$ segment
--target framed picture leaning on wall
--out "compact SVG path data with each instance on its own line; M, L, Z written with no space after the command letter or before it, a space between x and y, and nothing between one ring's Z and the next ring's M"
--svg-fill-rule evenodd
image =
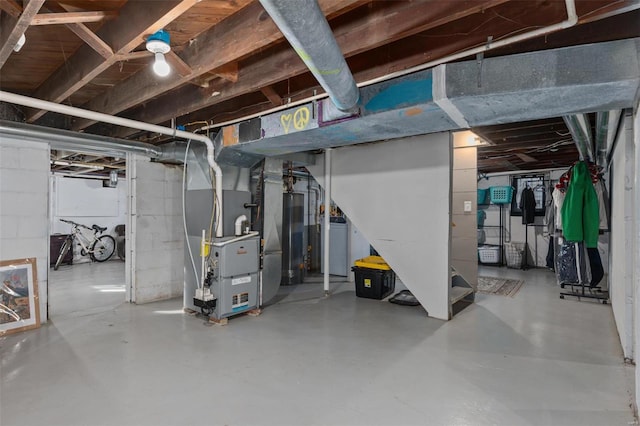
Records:
M39 297L38 292L36 258L31 258L0 261L0 337L8 334L40 327Z

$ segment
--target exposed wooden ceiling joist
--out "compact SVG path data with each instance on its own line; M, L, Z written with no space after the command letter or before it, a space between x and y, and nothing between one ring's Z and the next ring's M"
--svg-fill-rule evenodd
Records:
M343 26L334 29L335 36L344 55L348 57L359 53L372 46L378 46L390 40L395 40L433 28L462 17L480 13L491 7L505 3L505 0L496 0L480 4L473 2L435 3L426 11L423 4L402 2L389 2L383 8L369 9L367 14L362 14L356 19ZM264 55L249 66L241 68L238 82L234 84L224 82L216 87L204 88L186 86L178 90L178 96L164 97L149 103L143 110L130 117L143 121L157 123L192 112L252 91L307 72L307 68L292 49L284 48ZM122 128L117 130L118 138L132 134L131 130ZM210 96L214 92L219 92L218 96Z
M239 70L238 61L229 63L210 71L210 73L233 83L236 83L238 80L238 76Z
M262 88L261 87L261 91L270 102L275 106L283 105L282 104L282 99L272 86L266 86Z
M81 47L73 56L36 90L34 97L55 102L62 102L118 61L120 55L129 53L143 42L146 36L162 28L197 3L200 0L172 0L170 1L153 1L127 2L120 12L120 16L116 19L107 23L97 32L97 36L113 49L114 53L107 59L95 52L92 47L86 46ZM42 116L45 112L32 109L27 109L27 122L33 122Z
M46 25L53 25L77 23L99 22L106 19L112 19L118 16L118 13L114 11L89 11L85 12L72 12L50 13L42 13L35 15L31 22L31 26Z
M132 76L106 94L95 98L85 105L84 108L109 114L116 114L147 100L156 97L189 81L209 71L239 60L262 48L283 40L283 35L266 13L259 3L252 3L191 41L180 54L183 61L190 66L193 72L190 76L184 77L176 73L171 74L159 84L156 78L146 69ZM363 0L319 0L320 6L325 14L333 14L343 10L350 10L356 5L362 4ZM72 130L82 130L95 122L90 120L80 119L73 122ZM216 45L215 49L207 48Z
M193 71L192 70L189 65L184 62L174 51L169 51L165 56L167 61L172 67L181 77L185 77L191 75Z
M110 46L106 43L95 33L83 23L76 22L66 23L66 27L75 34L89 46L106 59L110 58L113 54L113 51ZM60 13L67 13L66 8L56 2L51 2L46 3L46 9L53 12ZM115 13L114 17L118 15Z
M24 8L19 16L15 17L10 13L0 15L0 70L5 63L19 39L25 32L31 23L32 19L39 11L45 0L25 0L23 4ZM15 10L15 5L9 7Z
M103 57L103 58L108 59L112 57L114 53L110 46L102 40L99 36L89 29L86 25L78 23L67 24L67 27L90 47Z
M22 6L14 0L4 0L0 2L0 9L6 12L14 18L18 18L22 12Z

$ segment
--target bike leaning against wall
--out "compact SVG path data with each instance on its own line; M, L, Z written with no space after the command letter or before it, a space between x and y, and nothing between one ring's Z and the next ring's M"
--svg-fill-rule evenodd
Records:
M82 256L88 255L92 261L103 262L111 258L115 250L115 239L109 235L101 235L108 228L99 226L95 224L91 227L68 220L60 219L60 221L70 224L72 228L71 232L62 245L58 257L54 266L54 270L57 270L69 250L73 250L73 244L75 239L82 248L80 252ZM90 239L81 229L92 231L94 232Z

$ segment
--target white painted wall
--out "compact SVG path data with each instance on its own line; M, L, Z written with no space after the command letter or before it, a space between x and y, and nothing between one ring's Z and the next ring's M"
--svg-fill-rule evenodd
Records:
M449 253L451 149L450 134L440 133L369 144L338 148L332 151L332 198L371 243L394 270L402 281L421 303L431 317L447 320L449 316L449 294L450 276ZM317 156L316 164L308 167L318 182L323 182L324 166L323 156Z
M634 302L640 299L640 111L639 113L640 104L637 100L633 115L633 138L635 150L634 155L634 184L635 188L634 195L634 208L632 232L634 236L632 256L634 260L633 280L634 300L633 312L632 312L634 328L634 354L640 353L640 312L638 312L639 304ZM640 402L640 369L636 366L635 375L635 382L636 386L635 393L636 398L635 411L637 413Z
M133 264L135 269L133 273L131 300L136 303L144 303L181 296L183 292L184 280L184 235L182 217L182 167L151 162L147 159L137 156L130 162L132 211L131 221L133 246Z
M629 231L633 228L634 202L634 153L632 121L631 117L625 117L624 129L616 145L612 161L611 170L612 186L611 190L612 202L611 266L610 291L612 307L625 358L634 359L633 344L634 323L633 319L634 299L633 268L637 260L633 256L633 233Z
M58 219L66 219L89 226L96 224L103 227L108 227L105 233L116 237L115 226L126 223L127 203L127 183L125 179L119 180L116 188L103 187L102 180L73 178L52 174L50 178L50 228L52 234L60 233L67 234L71 232L71 225L62 222ZM78 246L74 246L74 262L90 262L89 257L80 255ZM90 237L91 233L86 234Z
M48 203L49 149L48 144L13 140L3 136L0 140L0 260L36 258L40 305L40 314L41 322L47 322L48 255L49 239Z

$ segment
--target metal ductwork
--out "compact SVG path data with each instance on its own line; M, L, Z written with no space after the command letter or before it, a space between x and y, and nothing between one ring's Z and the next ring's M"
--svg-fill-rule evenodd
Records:
M22 123L6 121L0 121L0 135L13 138L38 142L48 143L54 149L78 151L85 151L90 150L114 156L121 156L125 153L131 153L144 155L155 159L161 155L161 150L154 145L138 142L95 135L86 134Z
M593 146L589 121L588 117L584 114L577 114L575 115L569 115L563 116L564 121L571 134L579 153L581 161L587 161L594 162Z
M613 146L613 144L616 134L616 130L622 114L622 110L613 110L609 111L602 111L597 113L596 118L595 150L596 156L596 163L606 170L608 167L608 158Z
M307 66L327 93L337 108L342 111L348 111L353 109L359 101L359 92L354 79L327 21L316 0L260 0L260 2L297 53Z

